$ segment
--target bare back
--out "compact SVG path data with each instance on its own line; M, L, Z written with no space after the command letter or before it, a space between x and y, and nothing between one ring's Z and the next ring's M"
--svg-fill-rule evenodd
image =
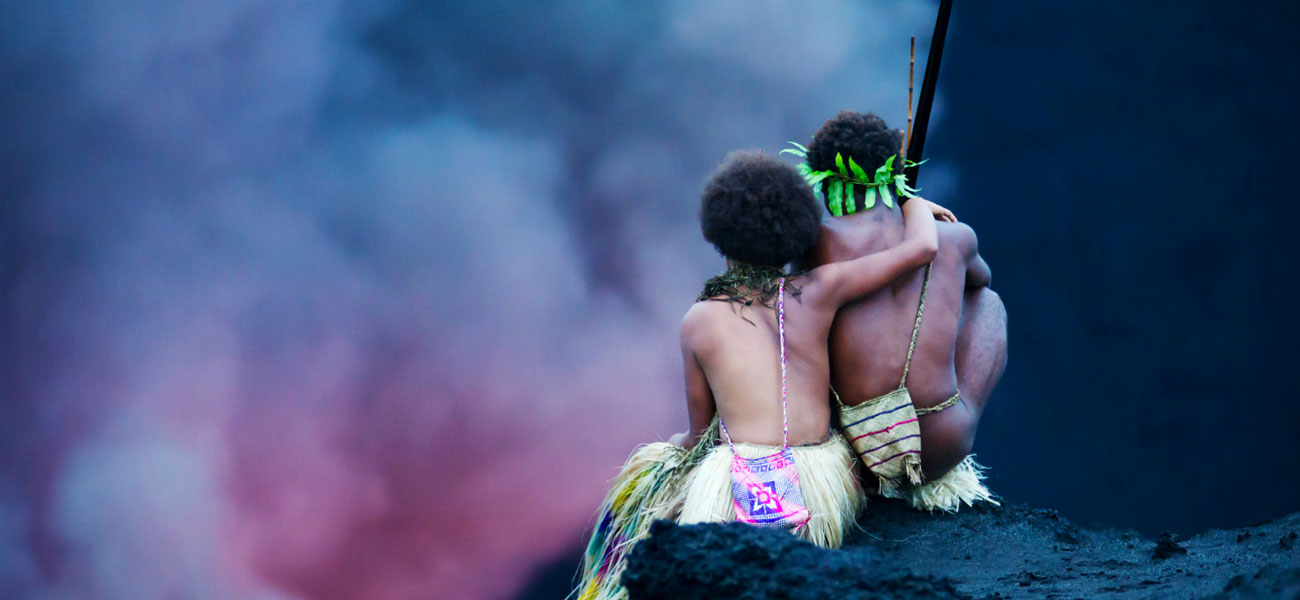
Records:
M892 284L841 309L834 320L829 337L833 385L846 405L855 405L887 393L899 387L925 275L923 267L901 277ZM930 283L907 386L916 407L925 408L939 404L957 392L957 378L954 363L955 347L960 325L967 266L975 239L966 225L938 223L939 250L933 262ZM823 221L822 232L804 267L852 259L898 243L903 234L903 223L896 213L878 210Z
M680 441L689 447L699 441L716 414L721 416L736 441L775 446L781 442L781 370L774 276L781 276L780 268L729 263L728 271L706 284L709 296L693 305L683 319L681 336L689 428ZM822 265L795 276L786 276L785 329L789 442L796 445L820 442L828 435L831 422L828 336L837 310L855 300L864 298L916 268L933 261L939 246L933 213L937 208L923 200L903 206L903 232L897 244L850 260ZM757 300L743 302L761 287L770 299L767 307ZM725 301L718 293L742 302Z
M706 376L718 412L726 423L732 437L738 441L779 446L782 441L782 425L780 357L776 302L773 298L771 309L756 303L746 306L720 300L700 301L692 307L683 321L684 328L690 328L690 349ZM827 334L834 312L794 298L787 287L785 303L785 331L789 436L791 445L819 442L826 437L830 427L829 384L829 359L827 349ZM788 285L800 286L807 283L795 277Z

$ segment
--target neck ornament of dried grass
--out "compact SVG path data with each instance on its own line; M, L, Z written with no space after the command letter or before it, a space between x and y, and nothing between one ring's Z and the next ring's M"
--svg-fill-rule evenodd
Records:
M772 308L771 300L777 296L779 280L786 277L785 289L789 295L799 300L801 292L800 286L792 284L791 280L799 277L805 273L790 274L779 268L739 262L735 262L724 272L706 281L703 290L695 301L712 300L730 302L750 307L755 301L764 306Z

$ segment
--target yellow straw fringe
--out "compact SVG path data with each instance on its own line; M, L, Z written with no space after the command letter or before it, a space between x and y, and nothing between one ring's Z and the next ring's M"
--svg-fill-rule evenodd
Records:
M882 486L880 495L905 500L915 509L930 512L938 511L956 513L962 505L972 506L979 501L1000 505L993 494L982 481L986 476L982 473L986 468L974 461L974 455L970 455L945 475L934 481L918 486L902 489L892 487Z
M589 547L584 560L579 600L623 600L628 596L620 581L626 562L626 556L632 545L646 537L654 520L672 517L679 502L681 478L675 475L686 460L687 452L678 446L662 442L643 445L633 452L614 481L597 518L609 517L610 521L604 535L592 540L596 547Z
M658 519L673 519L679 511L685 475L718 440L719 420L715 417L694 448L688 451L676 445L662 442L642 445L633 451L616 477L597 514L597 522L584 555L581 581L570 597L576 593L579 600L624 600L628 595L620 580L631 548L648 535L652 523Z
M630 547L646 537L654 520L676 518L680 523L727 522L736 519L731 497L731 449L724 445L713 446L717 439L717 419L696 447L689 452L668 443L652 443L637 448L627 460L601 506L598 523L584 557L582 581L574 592L578 600L626 600L627 592L620 582ZM835 435L820 444L792 447L804 502L810 513L810 521L794 534L821 547L837 548L842 545L845 531L853 525L866 497L853 470L855 458L843 436ZM781 448L737 443L736 448L742 457L755 458L776 452Z
M809 523L794 532L800 537L821 547L839 548L843 542L845 532L855 524L858 513L863 505L864 495L858 479L853 472L854 456L847 442L839 435L835 435L821 444L791 447L797 468L802 496L811 516ZM725 445L718 445L687 475L683 490L684 496L678 521L683 524L710 522L728 522L736 519L731 491L731 449ZM781 447L736 443L737 452L744 458L758 458L779 451Z

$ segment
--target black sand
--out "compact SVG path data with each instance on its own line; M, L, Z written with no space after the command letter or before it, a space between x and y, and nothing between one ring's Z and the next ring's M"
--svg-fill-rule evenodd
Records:
M876 501L841 551L819 549L783 532L755 528L739 524L680 526L665 522L656 525L653 535L634 551L625 580L632 600L748 598L752 599L1005 598L1300 598L1300 513L1234 531L1211 530L1182 541L1168 535L1152 540L1131 531L1080 529L1051 511L1018 506L963 509L958 515L924 515L892 501Z

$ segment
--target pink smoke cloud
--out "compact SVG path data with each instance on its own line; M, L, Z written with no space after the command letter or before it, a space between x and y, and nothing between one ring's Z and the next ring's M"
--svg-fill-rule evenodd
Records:
M448 599L509 597L539 563L579 542L610 476L635 444L667 436L684 424L676 328L700 281L720 264L698 235L693 198L700 176L730 147L781 143L788 114L805 112L803 93L775 90L814 84L824 76L779 77L762 69L774 57L717 50L712 37L783 26L786 40L822 59L819 73L838 73L870 48L847 39L807 40L799 21L734 23L673 4L668 15L623 8L558 9L553 18L576 31L539 50L584 68L612 60L638 74L600 99L612 106L663 107L626 131L570 101L542 74L480 81L474 65L430 51L444 74L473 89L410 114L391 64L363 43L381 21L412 5L341 2L61 5L7 7L0 61L44 73L18 103L34 117L13 138L24 145L19 201L0 231L18 241L5 327L23 346L3 346L16 423L6 433L0 505L0 583L28 598ZM731 106L712 123L699 122L717 100L715 83L678 68L694 61L735 78L728 88L771 93L765 103ZM505 115L525 105L546 119L513 121ZM613 55L589 55L575 39L584 37ZM866 94L867 84L847 83L835 90ZM847 7L849 18L870 21L862 9ZM649 28L643 41L623 34Z

